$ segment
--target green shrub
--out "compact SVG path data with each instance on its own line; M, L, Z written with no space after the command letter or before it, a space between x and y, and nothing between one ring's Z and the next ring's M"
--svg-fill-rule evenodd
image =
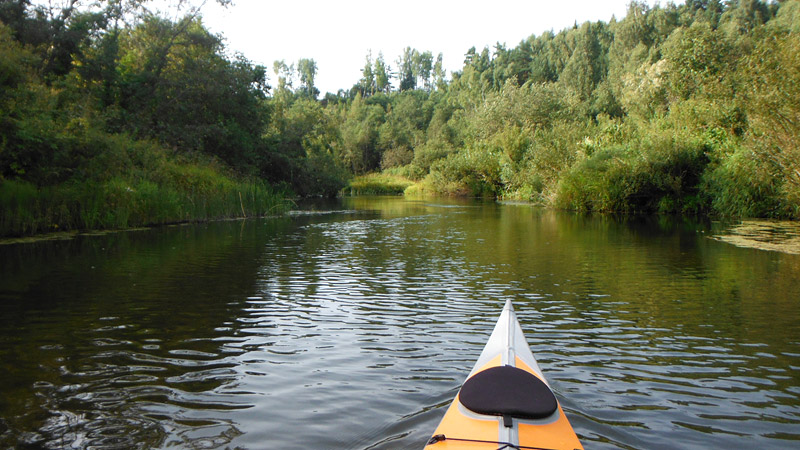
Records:
M560 178L556 194L556 206L567 209L601 211L606 212L649 213L655 212L668 213L698 213L705 208L699 196L700 182L708 161L702 143L691 139L683 140L667 133L649 135L636 149L629 147L614 147L595 150L593 154L579 161Z
M735 149L730 155L724 156L711 167L704 176L703 182L705 195L709 198L713 212L724 216L747 217L779 217L785 215L781 204L780 187L776 179L768 174L766 169L751 150L739 147Z
M440 188L442 192L453 195L465 195L491 197L497 197L503 190L501 171L500 156L483 146L474 146L446 158L435 163L431 170L431 181L436 188Z

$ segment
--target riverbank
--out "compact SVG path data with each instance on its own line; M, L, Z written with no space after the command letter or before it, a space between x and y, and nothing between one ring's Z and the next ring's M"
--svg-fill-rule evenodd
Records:
M406 177L385 173L372 173L354 177L342 191L343 195L403 195L408 188L416 183Z
M89 177L82 179L77 176L58 184L39 186L27 181L17 180L0 180L0 237L23 237L55 232L123 229L188 222L198 222L228 218L260 216L286 211L289 207L288 194L258 179L238 176L212 160L190 160L172 155L156 147L138 148L137 156L104 171L92 170ZM119 149L116 154L131 156L125 149Z
M71 184L47 187L37 187L29 183L5 180L0 186L0 237L22 237L51 232L67 231L110 230L188 222L198 222L228 218L260 216L288 210L288 202L284 196L269 186L257 181L237 181L225 179L206 191L182 190L170 185L159 185L147 180L132 181L120 178L101 183Z

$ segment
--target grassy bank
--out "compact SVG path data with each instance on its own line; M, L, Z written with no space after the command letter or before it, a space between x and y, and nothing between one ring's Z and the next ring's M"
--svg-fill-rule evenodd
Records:
M29 183L7 180L0 183L0 236L24 236L55 231L117 229L191 221L200 221L224 218L258 216L286 210L286 201L282 195L263 183L220 179L213 192L182 190L174 186L160 185L148 180L128 180L116 178L106 182L72 183L57 186L37 187Z
M122 179L114 179L103 183L68 184L55 186L37 187L27 182L3 181L0 185L0 236L25 236L54 231L114 229L192 221L200 221L224 218L257 216L286 210L286 200L270 187L259 182L240 182L225 180L219 183L215 192L182 191L173 186L159 185L147 180L134 181Z
M94 158L87 163L80 174L58 183L39 185L23 180L0 179L0 236L15 237L57 231L115 229L192 221L202 221L226 218L259 216L288 210L286 194L259 180L242 178L211 159L191 159L173 154L152 143L137 142L120 138L115 145L108 147L102 158Z
M386 173L374 173L358 176L352 179L349 184L344 190L345 195L402 195L407 188L415 183L404 177Z

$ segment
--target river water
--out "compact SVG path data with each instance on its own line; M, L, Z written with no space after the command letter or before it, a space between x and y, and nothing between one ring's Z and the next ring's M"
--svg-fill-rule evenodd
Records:
M0 245L0 448L37 449L187 448L192 449L419 449L429 437L480 352L506 299L512 299L529 343L585 447L594 449L783 448L800 446L800 255L734 246L717 238L723 225L670 218L612 218L548 211L525 205L444 201L413 201L400 198L355 198L310 206L282 217L77 236L71 239Z

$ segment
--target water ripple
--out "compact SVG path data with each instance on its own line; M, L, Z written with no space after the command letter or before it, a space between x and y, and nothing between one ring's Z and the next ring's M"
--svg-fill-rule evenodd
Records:
M88 244L91 257L66 259L74 266L106 267L81 279L81 272L47 273L47 280L63 283L40 297L55 300L36 311L2 303L7 332L0 333L0 354L7 372L0 410L0 448L283 448L391 449L421 448L474 363L506 298L513 300L533 351L586 448L780 448L800 439L800 322L793 281L799 263L794 256L762 252L758 256L687 232L569 216L542 215L518 205L465 208L392 200L385 214L379 207L297 213L289 218L160 230L152 243L142 242L107 263L112 242Z

